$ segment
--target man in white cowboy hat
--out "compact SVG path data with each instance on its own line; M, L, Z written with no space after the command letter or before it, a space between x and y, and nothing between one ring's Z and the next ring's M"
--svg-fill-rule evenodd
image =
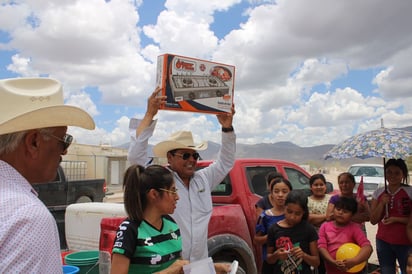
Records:
M95 126L93 119L84 111L76 107L63 105L63 89L60 83L50 78L15 78L0 80L0 107L1 111L0 124L0 273L62 273L59 236L54 218L38 197L31 184L52 181L57 173L57 169L73 138L71 135L66 134L67 126L77 126L93 130Z
M169 167L173 172L179 197L176 209L172 216L180 227L183 243L183 258L192 262L208 257L207 243L208 225L212 212L211 190L224 179L234 164L236 145L236 137L232 125L234 110L233 106L231 113L217 115L218 120L222 127L222 145L216 161L207 168L196 171L196 166L199 155L197 151L205 150L207 146L206 141L195 145L191 132L182 131L172 134L169 139L154 146L153 151L156 157L167 158ZM159 96L160 88L157 88L148 99L147 110L143 119L139 121L132 119L130 123L131 135L131 143L128 156L129 163L145 165L147 161L147 152L148 140L152 135L157 121L153 121L154 116L156 115L161 104L165 103L166 96Z

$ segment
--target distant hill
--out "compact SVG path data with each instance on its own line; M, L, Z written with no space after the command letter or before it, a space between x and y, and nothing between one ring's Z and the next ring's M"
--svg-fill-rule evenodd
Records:
M299 164L309 164L312 166L327 166L337 161L333 159L324 160L323 155L327 153L334 145L325 145L310 147L301 147L289 142L280 142L272 144L266 143L250 145L246 144L237 144L236 158L267 158L287 160ZM220 144L209 141L208 144L208 148L204 151L199 152L203 160L213 160L217 158L217 155L220 148ZM352 163L359 163L364 162L367 160L355 159L347 159L338 161L341 165L348 166ZM129 147L129 142L118 147L126 149ZM380 163L378 158L377 161L370 159L366 162L373 163ZM149 145L148 154L152 156L152 145Z
M246 144L237 144L236 158L270 158L281 159L298 163L299 164L305 164L312 161L318 161L323 162L323 155L333 147L333 145L326 145L311 147L301 147L289 142L280 142L272 144L266 143L250 145ZM209 146L207 150L200 153L203 159L216 159L220 145L209 141Z
M334 144L328 144L310 147L301 147L290 142L279 142L275 143L263 143L250 145L246 144L237 144L236 158L270 158L286 160L300 164L309 164L312 166L328 166L339 162L340 165L345 166L351 165L349 164L366 162L371 163L381 163L383 159L377 158L371 158L363 160L356 158L352 158L343 160L339 160L332 159L324 160L323 157L329 150L333 148ZM209 141L207 150L199 152L203 160L212 159L216 159L220 146L220 144ZM400 129L412 132L412 126L410 127L400 128ZM129 146L129 142L118 147L127 149ZM149 148L149 154L151 154L152 145Z

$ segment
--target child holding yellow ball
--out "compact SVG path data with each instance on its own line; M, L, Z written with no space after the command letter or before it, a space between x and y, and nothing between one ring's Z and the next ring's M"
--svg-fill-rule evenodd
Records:
M354 198L350 198L341 196L337 201L333 212L334 220L322 224L319 231L319 236L318 245L319 251L325 262L325 266L327 274L356 273L358 273L364 268L358 264L364 264L368 259L372 253L372 248L370 242L362 231L359 225L351 221L352 216L357 212L357 202ZM337 259L336 254L340 247L348 243L353 243L360 247L360 251L356 254L349 254L348 259Z

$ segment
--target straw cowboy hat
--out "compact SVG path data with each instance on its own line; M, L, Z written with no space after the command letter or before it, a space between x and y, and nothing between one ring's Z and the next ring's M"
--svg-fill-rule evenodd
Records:
M0 122L0 135L32 129L40 128L64 126L76 126L88 129L95 129L95 124L91 116L83 110L77 107L64 105L62 86L58 81L48 78L14 78L12 79L4 79L0 80L0 107L1 111Z
M172 150L179 149L190 149L200 151L207 149L207 141L204 141L198 145L194 145L193 137L191 131L179 131L174 133L165 141L159 143L153 147L154 156L162 158L166 158L168 152Z

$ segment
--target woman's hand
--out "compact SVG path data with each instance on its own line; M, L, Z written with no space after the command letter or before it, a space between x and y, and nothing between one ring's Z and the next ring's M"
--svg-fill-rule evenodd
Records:
M172 265L171 264L168 268L154 274L183 274L183 266L190 263L188 260L177 259Z
M214 263L214 267L215 267L216 274L226 274L230 272L231 270L231 265L226 263Z
M380 203L384 204L385 205L389 204L391 198L389 194L385 193L383 193L381 197Z
M400 223L404 224L408 224L408 217L387 217L382 219L382 223L388 225L386 224Z

